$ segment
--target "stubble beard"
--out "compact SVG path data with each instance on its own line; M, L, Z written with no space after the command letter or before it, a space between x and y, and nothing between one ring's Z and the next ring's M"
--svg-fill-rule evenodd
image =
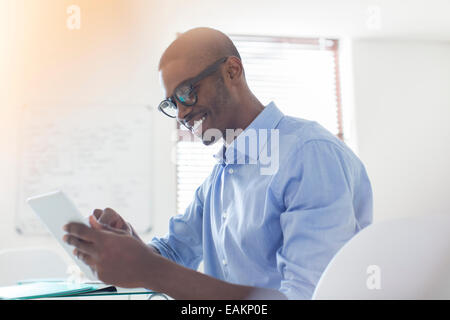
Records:
M224 84L223 76L219 75L216 80L215 87L216 93L211 103L211 107L215 112L215 119L222 118L230 115L230 111L228 107L230 100L230 95L228 90ZM212 145L222 138L226 137L226 128L209 128L207 130L217 130L221 132L221 137L219 137L215 134L211 135L211 140L203 140L204 133L202 136L202 140L204 145ZM225 122L225 127L227 126L226 121Z

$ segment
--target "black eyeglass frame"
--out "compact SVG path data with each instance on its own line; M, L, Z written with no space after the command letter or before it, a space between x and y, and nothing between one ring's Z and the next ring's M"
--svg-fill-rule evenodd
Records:
M175 100L179 102L186 107L190 107L194 106L197 102L198 98L197 94L194 89L194 86L199 82L205 78L213 74L218 68L218 67L228 59L228 56L220 59L215 62L209 66L201 72L196 76L192 78L183 81L174 89L174 94L160 102L158 106L158 110L167 116L171 118L176 118L176 116L172 116L163 111L162 105L165 103L169 103L177 110L177 105ZM187 85L189 88L189 94L194 93L194 103L187 103L184 101L182 101L176 93L180 88Z

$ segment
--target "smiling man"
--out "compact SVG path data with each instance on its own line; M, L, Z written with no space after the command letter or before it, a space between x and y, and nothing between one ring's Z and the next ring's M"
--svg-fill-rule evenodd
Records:
M191 203L184 213L170 218L168 235L161 238L154 238L150 244L145 244L127 223L112 209L96 210L90 218L91 227L73 223L66 226L65 241L75 246L75 254L89 265L104 282L124 287L143 287L165 293L176 299L310 299L324 269L338 250L358 232L372 222L372 193L370 183L363 164L347 146L317 123L284 115L273 102L264 107L247 86L243 66L238 52L230 39L218 30L197 27L181 35L164 51L159 67L166 98L159 104L159 110L167 116L175 118L203 140L203 144L223 143L222 149L216 156L217 162L210 175L196 190ZM263 171L263 160L268 153L278 161L276 168L268 173ZM196 272L201 260L204 264L204 273Z

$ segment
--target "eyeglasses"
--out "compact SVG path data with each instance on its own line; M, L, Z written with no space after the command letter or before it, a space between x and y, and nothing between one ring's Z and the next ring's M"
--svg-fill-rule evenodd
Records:
M193 107L197 102L198 98L197 94L195 90L195 86L198 82L207 77L211 75L217 70L220 65L226 61L228 57L223 57L209 66L198 75L190 79L184 81L176 87L173 95L164 100L159 104L158 109L160 111L170 118L176 118L178 112L176 100L182 104L187 107Z

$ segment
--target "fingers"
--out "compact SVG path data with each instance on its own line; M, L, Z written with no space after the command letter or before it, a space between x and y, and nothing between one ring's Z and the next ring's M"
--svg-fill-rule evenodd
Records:
M94 247L93 243L87 242L76 237L68 234L64 235L63 240L68 244L74 246L77 250L90 255L92 256L96 254L96 251Z
M95 266L95 262L92 256L77 249L75 249L74 248L73 253L77 258L81 260L93 269L93 271L96 271L92 268Z
M106 225L99 223L98 219L97 219L92 215L87 219L89 219L89 223L92 228L96 230L102 230L106 228Z
M119 216L118 215L114 210L107 208L104 211L103 209L103 213L98 220L100 223L108 225L111 225L115 223Z
M100 219L101 215L103 214L103 210L99 209L95 209L93 213L93 214L97 220Z
M92 216L95 217L96 222L90 222L91 226L95 229L101 229L106 230L117 233L121 233L132 234L132 231L129 225L117 212L110 208L106 208L103 210L99 209L95 209Z
M123 229L127 227L126 224L126 223L122 217L116 212L113 209L109 208L105 208L104 211L105 218L108 217L109 221L106 222L106 224L114 228L119 229Z
M100 223L118 229L123 229L125 225L125 222L119 214L112 209L111 208L107 208L103 210L99 209L94 210L94 215Z
M69 223L64 226L64 229L69 235L74 236L82 240L89 242L94 242L96 241L98 236L98 232L83 224L79 223Z
M109 231L115 233L122 234L126 234L126 232L124 230L118 229L111 227L108 225L100 223L99 222L94 216L90 216L89 218L89 222L92 228L96 230Z

